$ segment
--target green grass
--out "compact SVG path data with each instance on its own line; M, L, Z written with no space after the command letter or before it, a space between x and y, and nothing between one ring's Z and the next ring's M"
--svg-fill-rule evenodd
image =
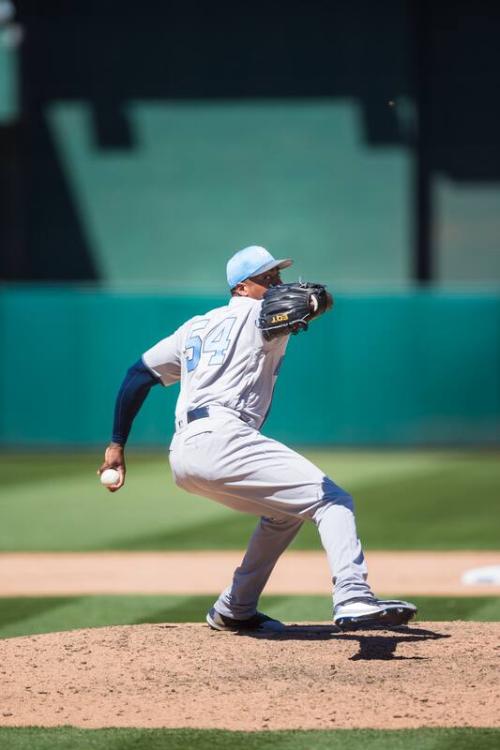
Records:
M458 728L406 730L343 730L321 731L272 731L249 733L218 730L162 729L112 729L88 730L69 727L53 728L4 728L0 729L0 746L4 750L199 750L496 750L500 745L500 729L486 728L482 729Z
M113 495L100 486L94 473L102 456L95 454L0 454L0 505L3 521L0 527L0 550L86 550L109 549L151 550L174 549L231 549L244 547L255 523L254 518L237 513L209 500L190 495L178 489L173 482L165 455L130 453L128 480L124 489ZM441 451L351 452L318 450L305 453L337 482L352 492L356 500L359 533L367 549L500 549L498 517L500 474L500 462L494 453L475 451L445 452ZM320 544L314 525L306 523L293 546L299 549L318 549Z
M173 483L165 455L130 454L128 483L122 492L110 496L97 482L95 470L100 461L100 454L0 455L0 550L91 550L232 549L245 547L256 520L180 491ZM309 450L306 455L356 497L359 533L368 549L500 549L500 538L497 526L500 478L500 463L495 455L485 452L350 452ZM500 745L500 730L459 728L386 731L370 730L348 730L251 733L184 729L179 730L36 728L0 728L1 750L164 750L217 750L428 750L496 750ZM142 623L202 621L215 596L109 596L0 598L0 638L81 628ZM500 620L500 599L492 597L411 597L419 606L420 620ZM262 597L262 610L286 621L319 621L331 618L331 603L326 596ZM315 528L307 523L293 546L300 549L320 548Z
M40 597L0 599L0 637L4 638L82 628L143 623L184 622L203 622L207 610L213 603L215 596L129 596ZM471 620L478 621L500 621L500 599L496 597L445 598L437 597L411 597L419 608L419 620L424 621ZM263 596L260 607L270 615L288 622L307 622L328 621L331 617L331 604L327 596Z

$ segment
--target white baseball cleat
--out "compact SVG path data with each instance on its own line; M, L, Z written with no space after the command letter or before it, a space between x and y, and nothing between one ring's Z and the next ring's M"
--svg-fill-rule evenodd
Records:
M348 630L377 627L394 627L406 624L416 615L417 608L413 603L397 600L383 600L367 598L356 598L336 606L334 613L334 623L343 630Z
M413 617L417 612L417 606L413 603L400 600L387 600L377 599L378 604L390 610L394 609L398 609L403 607L412 612Z
M218 612L212 607L205 617L208 624L212 629L220 631L241 632L245 631L264 632L280 632L284 631L286 626L282 623L262 613L258 612L251 617L243 620L234 619L223 615Z

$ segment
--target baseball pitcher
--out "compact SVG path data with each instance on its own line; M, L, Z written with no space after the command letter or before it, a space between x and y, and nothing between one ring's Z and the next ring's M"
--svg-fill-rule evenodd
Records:
M312 463L283 444L262 435L260 431L269 410L277 377L290 335L307 330L309 323L332 308L332 297L323 285L306 283L283 284L279 272L293 263L290 259L276 260L264 247L250 246L234 254L227 264L227 279L231 296L228 304L190 319L168 337L155 344L128 371L117 396L112 437L99 473L111 468L118 470L119 480L108 488L113 492L124 486L126 469L124 450L134 418L152 386L159 384L166 386L181 381L175 416L176 431L170 446L170 465L177 485L192 493L209 498L237 510L260 517L240 566L236 569L231 582L207 614L207 623L215 630L242 630L281 631L285 625L257 611L259 597L278 559L306 521L315 523L328 559L334 586L334 622L344 630L369 627L396 626L407 623L416 613L416 607L408 602L376 599L367 581L367 568L356 529L352 497Z

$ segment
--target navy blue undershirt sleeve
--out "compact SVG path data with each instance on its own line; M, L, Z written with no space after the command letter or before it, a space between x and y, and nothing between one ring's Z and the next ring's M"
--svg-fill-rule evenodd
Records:
M124 445L128 438L133 421L149 392L151 387L162 382L144 363L140 358L136 363L129 368L122 383L116 399L113 424L112 441Z

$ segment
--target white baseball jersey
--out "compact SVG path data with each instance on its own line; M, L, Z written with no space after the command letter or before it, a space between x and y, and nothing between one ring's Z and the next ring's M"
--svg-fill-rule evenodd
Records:
M176 425L183 424L187 413L200 407L213 405L225 407L236 412L240 419L256 429L260 428L269 410L280 364L285 352L288 340L287 336L277 338L269 342L265 341L257 324L262 302L246 297L235 296L231 298L229 304L212 310L203 315L192 318L171 334L143 354L143 361L161 380L165 386L181 380L181 388L176 409Z

